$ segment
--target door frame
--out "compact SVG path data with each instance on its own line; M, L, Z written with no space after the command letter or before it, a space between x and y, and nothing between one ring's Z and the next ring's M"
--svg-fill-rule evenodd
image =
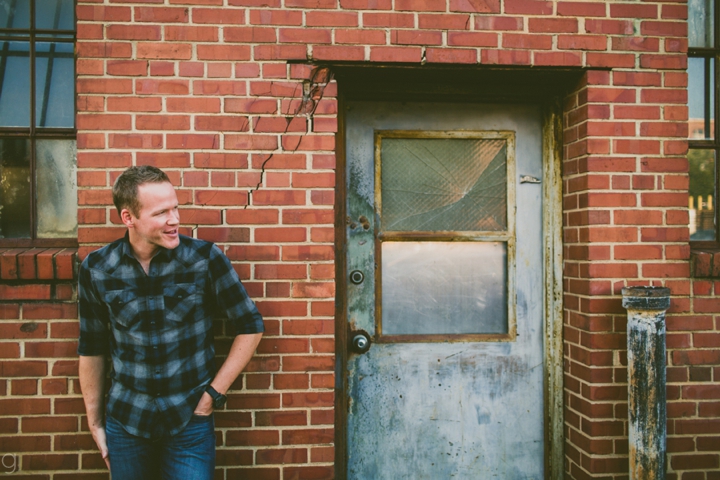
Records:
M562 267L563 263L562 222L562 106L560 96L555 96L541 103L542 110L543 216L543 263L545 284L544 349L544 386L545 478L550 479L562 478L564 470L563 339ZM335 332L336 346L335 392L335 479L345 479L347 474L347 411L349 399L345 375L349 346L346 312L346 292L347 282L346 259L346 193L345 94L339 84L338 103L338 129L336 136L335 254L336 292Z

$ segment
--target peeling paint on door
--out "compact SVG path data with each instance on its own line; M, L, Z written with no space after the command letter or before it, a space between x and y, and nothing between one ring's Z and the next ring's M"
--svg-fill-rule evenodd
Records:
M543 184L519 182L522 175L543 178L542 158L541 116L538 107L515 105L475 105L350 103L346 118L347 208L346 272L362 272L362 282L347 281L347 315L349 339L354 331L366 331L374 342L365 354L349 353L344 374L347 387L347 477L353 479L486 479L544 479L543 320L544 299L542 212ZM382 219L376 216L373 152L375 130L515 131L517 175L513 174L516 197L511 199L516 212L516 262L508 262L509 278L516 278L515 293L510 299L518 336L492 342L468 338L448 341L384 342L377 327L376 295L379 275L376 229Z

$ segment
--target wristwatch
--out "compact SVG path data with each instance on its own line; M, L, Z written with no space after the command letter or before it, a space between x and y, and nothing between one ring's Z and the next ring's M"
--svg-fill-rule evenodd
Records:
M212 397L213 403L213 409L219 409L223 407L227 401L227 396L218 392L210 385L207 385L206 392Z

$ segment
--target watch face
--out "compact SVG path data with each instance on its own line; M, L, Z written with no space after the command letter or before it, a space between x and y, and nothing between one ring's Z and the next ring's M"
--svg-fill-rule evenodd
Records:
M228 398L224 395L219 395L218 397L214 399L213 404L214 408L222 408L225 404Z

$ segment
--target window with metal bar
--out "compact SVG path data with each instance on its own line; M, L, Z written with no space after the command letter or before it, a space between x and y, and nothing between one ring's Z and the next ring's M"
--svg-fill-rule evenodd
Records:
M720 241L717 202L718 169L717 162L720 145L718 126L716 119L720 111L717 79L720 67L720 36L718 32L719 0L688 0L688 72L689 142L688 160L689 164L689 217L690 239L694 242L716 242Z
M72 245L77 243L77 210L75 102L75 0L0 0L0 245Z

